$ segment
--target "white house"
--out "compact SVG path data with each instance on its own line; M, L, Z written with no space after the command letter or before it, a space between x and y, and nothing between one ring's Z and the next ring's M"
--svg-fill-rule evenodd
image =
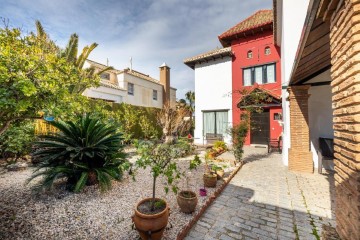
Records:
M216 49L212 51L193 57L184 60L184 63L195 70L195 86L196 98L194 142L197 144L207 144L206 139L206 134L220 134L223 136L225 143L231 144L231 138L226 130L232 127L232 54L231 47Z
M360 2L353 0L346 1L340 0L274 0L274 15L277 22L275 30L275 44L281 47L283 55L282 59L284 79L286 83L283 87L283 95L284 123L285 127L284 136L284 163L288 165L289 170L313 173L317 167L320 174L323 167L332 167L323 164L320 160L327 158L326 163L333 163L334 177L329 172L326 177L335 193L335 202L336 230L341 240L360 239L360 112L360 10Z
M101 80L100 87L86 89L83 94L85 96L96 99L100 99L111 102L122 103L122 102L137 106L162 108L164 103L170 100L170 104L174 106L176 103L176 88L170 87L170 68L164 63L160 68L160 80L155 79L141 72L128 68L121 70L110 70L105 72L100 75ZM90 67L100 70L105 68L108 66L87 59L85 68Z
M282 99L284 128L283 135L283 161L284 165L289 165L289 149L291 149L290 112L289 92L287 90L294 76L293 70L298 63L298 58L300 41L304 38L304 29L310 19L310 15L308 9L311 9L310 0L304 0L288 1L278 0L274 2L274 9L276 17L275 36L274 34L275 42L282 49L281 53L282 75L283 82L282 91ZM310 136L310 149L314 168L318 168L319 157L322 158L319 147L319 138L334 138L332 115L331 96L332 96L330 83L331 79L330 74L330 70L328 67L322 69L314 75L303 79L302 84L306 84L310 86L308 93L309 94L308 105L309 105L308 120ZM331 165L326 167L332 168Z

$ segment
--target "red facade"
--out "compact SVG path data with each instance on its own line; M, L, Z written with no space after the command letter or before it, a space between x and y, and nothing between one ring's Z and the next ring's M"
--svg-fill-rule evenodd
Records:
M281 74L280 53L280 49L273 44L273 30L268 30L262 33L259 33L253 36L234 40L231 42L231 46L234 53L232 68L232 78L233 94L232 98L233 108L233 125L239 124L241 112L237 105L240 100L240 96L237 91L245 88L250 90L253 86L244 86L244 81L243 70L250 67L254 67L272 63L275 63L275 83L271 83L259 84L260 87L266 89L276 95L280 98L281 94ZM276 107L265 107L264 110L269 110L270 114L270 138L274 139L279 137L282 131L282 127L280 126L279 121L275 120L274 113L282 113L282 108L278 106ZM249 145L251 142L251 134L249 131L245 144ZM270 54L265 54L265 48L270 47ZM252 58L248 58L248 52L252 51Z
M273 34L273 18L271 10L260 10L251 16L225 32L218 37L224 47L230 46L234 55L232 65L232 85L233 93L232 98L233 120L233 125L239 124L242 110L239 106L239 102L243 96L239 93L245 89L249 91L262 91L268 94L274 99L276 99L276 104L273 102L263 105L263 113L255 113L250 116L250 121L260 126L258 127L251 127L245 143L247 145L254 143L263 143L269 139L278 139L282 132L282 127L280 123L282 111L281 104L281 80L280 49L274 45Z

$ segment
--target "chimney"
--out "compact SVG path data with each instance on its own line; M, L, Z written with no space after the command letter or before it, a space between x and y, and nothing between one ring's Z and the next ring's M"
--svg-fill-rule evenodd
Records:
M165 62L159 67L160 69L160 82L163 86L163 102L164 106L167 102L170 102L170 67L167 66Z

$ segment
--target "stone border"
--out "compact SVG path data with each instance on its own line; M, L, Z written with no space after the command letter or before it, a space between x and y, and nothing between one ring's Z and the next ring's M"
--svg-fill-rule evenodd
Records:
M207 209L215 200L222 192L224 189L232 179L235 176L245 163L241 162L239 166L229 175L229 177L224 179L224 183L214 192L204 204L194 217L186 224L178 234L176 240L181 240L185 238L190 231L194 224L197 222Z

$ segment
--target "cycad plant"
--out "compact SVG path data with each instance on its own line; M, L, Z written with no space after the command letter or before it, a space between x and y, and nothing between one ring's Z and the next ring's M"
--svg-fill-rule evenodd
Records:
M40 162L29 181L40 176L44 176L37 186L38 190L51 188L57 179L66 179L67 185L69 189L75 192L79 192L87 185L99 184L101 190L104 191L111 188L111 180L120 180L122 176L123 171L129 167L129 163L125 159L122 142L122 134L117 132L117 127L104 123L97 118L86 115L81 117L76 121L66 121L68 122L58 121L50 122L58 131L52 134L40 136L40 140L33 145L36 150L32 155Z

